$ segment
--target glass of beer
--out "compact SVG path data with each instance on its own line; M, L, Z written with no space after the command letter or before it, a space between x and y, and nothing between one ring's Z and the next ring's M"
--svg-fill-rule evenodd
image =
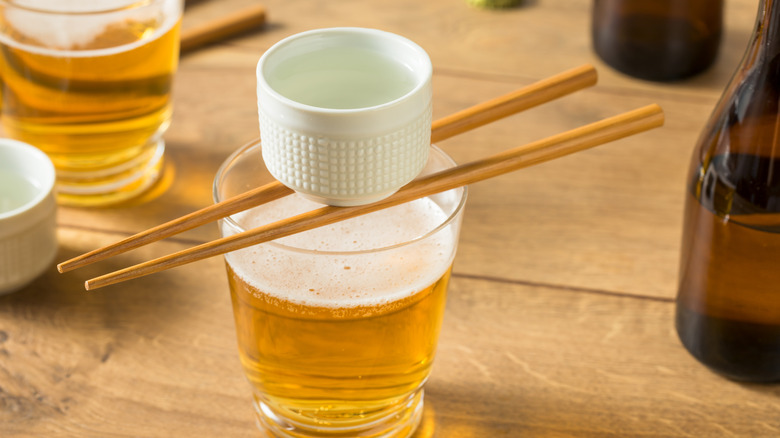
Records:
M409 437L422 419L423 385L430 373L445 306L446 290L456 249L467 190L459 188L373 213L229 253L225 256L241 363L252 387L258 427L272 437ZM245 146L228 158L217 173L214 184L214 200L218 202L274 180L263 164L260 142ZM226 236L322 207L297 193L221 220L221 234ZM453 166L454 161L433 145L423 175Z
M164 147L162 136L169 124L171 115L171 83L178 62L179 32L182 10L182 0L0 0L0 112L5 135L38 147L50 157L57 171L57 195L60 203L75 205L103 205L120 202L139 195L153 185L161 173Z

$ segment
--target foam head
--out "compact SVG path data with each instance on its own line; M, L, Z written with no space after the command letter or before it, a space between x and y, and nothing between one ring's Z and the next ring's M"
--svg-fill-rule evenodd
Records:
M159 29L169 29L179 18L181 7L178 0L164 0L145 3L140 3L136 0L102 0L98 2L93 0L19 0L5 7L3 21L13 31L4 31L1 36L4 43L37 51L73 51L88 50L91 44L101 35L105 34L111 26L125 26L133 22L156 22ZM142 39L151 39L147 34Z
M448 215L431 199L425 198L384 210L284 238L276 242L263 244L230 253L226 257L233 271L247 283L266 294L302 305L343 308L380 305L405 298L433 284L448 270L454 257L457 241L457 220L440 229L435 229L448 220ZM296 194L234 216L235 220L244 228L252 228L303 212L320 206ZM230 234L229 225L223 222L223 234Z

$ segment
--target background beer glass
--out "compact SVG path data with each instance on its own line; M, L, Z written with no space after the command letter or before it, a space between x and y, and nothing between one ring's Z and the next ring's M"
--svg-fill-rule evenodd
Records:
M313 437L336 436L365 437L383 436L404 437L412 434L422 415L423 384L430 371L443 315L446 289L456 248L467 189L461 188L357 218L227 254L226 261L241 362L254 391L258 425L278 437ZM247 145L226 160L215 178L214 197L217 202L273 180L263 163L260 143ZM224 219L219 226L224 237L321 206L296 194ZM455 165L449 157L433 146L423 174Z
M144 191L156 181L162 168L164 143L161 137L171 118L171 83L178 61L179 31L182 8L182 0L116 0L104 1L82 0L0 0L0 91L2 95L2 125L6 135L34 145L44 151L54 163L57 173L58 200L62 203L80 205L102 205L126 200Z

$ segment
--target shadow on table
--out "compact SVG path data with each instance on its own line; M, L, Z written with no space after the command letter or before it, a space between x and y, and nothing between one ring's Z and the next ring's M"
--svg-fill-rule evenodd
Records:
M70 274L58 274L54 262L44 274L20 290L0 297L0 425L4 424L13 431L15 427L24 430L39 426L44 419L62 419L79 403L87 404L92 397L107 397L100 387L102 368L115 366L124 359L112 360L115 356L127 357L125 353L131 345L152 339L186 317L176 303L184 299L188 291L172 287L164 291L143 282L121 285L96 292L85 292L83 280L120 267L115 261L105 261L98 268L90 266ZM82 251L67 246L61 239L61 248L55 260L60 261L76 256ZM155 284L165 284L158 279Z
M141 335L147 334L151 336L161 331L164 326L176 324L180 316L181 303L192 298L192 290L163 278L147 278L115 285L96 291L85 291L84 281L107 272L123 268L120 261L110 259L72 272L61 274L56 271L56 262L72 258L82 253L84 248L74 249L60 239L60 249L51 267L29 285L11 294L0 297L0 313L9 312L16 316L22 315L26 321L38 322L43 326L53 325L64 330L86 330L93 333L121 328L130 329Z
M499 391L489 393L482 388L465 386L441 386L428 384L425 391L425 414L420 427L412 438L430 438L435 437L460 438L483 437L515 437L523 435L523 430L528 429L528 425L523 422L522 407L529 402L516 394L503 393Z
M768 383L746 383L730 381L733 384L740 385L745 389L758 394L775 398L780 399L780 382Z
M572 436L635 436L638 432L652 424L664 427L665 423L635 416L629 408L624 411L604 411L597 402L591 405L578 398L569 398L564 394L554 395L536 390L521 394L505 385L498 384L487 388L468 384L439 384L433 381L426 385L425 398L425 416L420 431L412 438L435 438L510 437L533 436L555 437ZM727 381L723 382L738 385L761 396L780 397L780 384L750 384ZM655 415L672 417L678 413L659 410ZM773 418L766 421L773 424ZM641 401L633 400L641 405Z

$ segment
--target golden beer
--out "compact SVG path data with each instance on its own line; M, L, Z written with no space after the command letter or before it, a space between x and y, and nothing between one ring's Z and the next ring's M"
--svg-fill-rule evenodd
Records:
M421 394L419 390L429 374L442 321L449 269L438 281L413 295L394 302L345 308L309 306L279 299L258 290L243 280L227 265L241 361L248 378L254 387L255 401L278 418L295 419L300 427L315 431L323 424L340 427L353 427L359 430L363 425L379 422L379 427L386 427L382 421L397 415L408 420L395 432L397 437L412 431L416 422Z
M226 254L227 269L241 362L253 389L258 424L271 437L406 437L412 434L422 416L422 387L430 372L443 317L447 286L456 249L466 190L458 189ZM247 146L225 162L215 181L215 200L220 200L267 181L269 177L262 164L259 144ZM221 232L226 236L322 207L295 194L235 215L220 222ZM428 172L452 165L448 157L434 147L429 157Z
M161 166L164 147L161 136L167 127L171 116L170 96L172 79L177 66L181 6L177 0L165 0L123 10L68 15L60 10L44 11L15 8L11 2L0 11L0 70L2 101L2 124L6 135L34 145L47 153L57 168L59 201L85 205L115 202L131 197L146 189L156 178ZM58 26L68 32L66 38L46 29Z

